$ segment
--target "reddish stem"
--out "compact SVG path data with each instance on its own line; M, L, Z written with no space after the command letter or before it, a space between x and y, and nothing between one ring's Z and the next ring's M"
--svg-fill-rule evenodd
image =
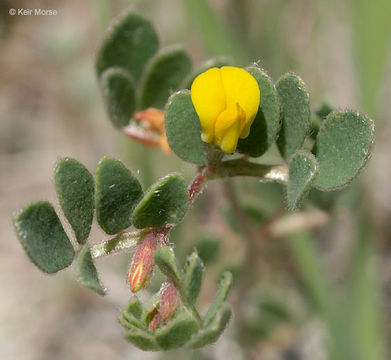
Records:
M206 168L202 168L188 188L189 200L189 204L192 204L201 191L205 182L206 182Z

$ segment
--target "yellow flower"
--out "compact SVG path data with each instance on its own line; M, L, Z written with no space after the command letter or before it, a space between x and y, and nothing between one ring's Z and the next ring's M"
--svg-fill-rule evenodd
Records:
M218 146L226 153L233 153L237 146L238 139L247 137L249 133L252 123L258 111L260 100L260 93L258 85L254 77L244 69L230 66L226 66L221 68L212 68L197 76L193 82L191 88L191 98L196 111L200 119L202 131L201 137L204 142L213 143Z

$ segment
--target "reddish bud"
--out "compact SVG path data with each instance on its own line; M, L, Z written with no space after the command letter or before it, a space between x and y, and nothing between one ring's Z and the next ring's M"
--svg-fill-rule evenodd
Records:
M133 139L143 144L144 145L152 147L156 146L160 146L165 153L170 155L171 151L168 144L164 127L164 111L158 109L152 108L148 108L144 110L136 113L133 117L135 121L126 127L123 128L124 133Z
M174 314L179 305L179 299L178 292L175 286L171 281L166 281L162 286L160 294L160 314L162 319L166 319L170 317L170 316Z
M154 255L157 245L156 234L149 234L145 239L138 247L133 257L131 265L127 275L127 279L126 281L130 286L132 292L134 293L140 290L145 287L148 283L152 274L154 263Z
M150 321L148 327L150 331L153 331L157 329L161 322L162 318L159 312L155 312Z

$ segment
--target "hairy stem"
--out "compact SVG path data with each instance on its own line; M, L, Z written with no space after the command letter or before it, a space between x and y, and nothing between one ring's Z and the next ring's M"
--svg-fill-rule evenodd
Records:
M266 165L254 163L249 162L244 159L236 159L221 162L221 164L213 171L208 171L207 175L209 179L228 178L230 177L245 176L256 177L264 180L275 181L282 183L287 183L289 176L289 168L285 165Z
M234 177L239 176L246 176L257 177L261 179L286 183L288 180L288 169L286 165L265 165L248 162L246 159L229 160L218 163L218 157L216 154L216 162L212 162L208 167L202 167L191 184L188 189L189 197L189 202L191 205L201 193L207 181L209 180ZM167 226L159 229L152 228L120 233L113 238L91 247L91 254L93 259L97 259L112 254L128 251L137 246L146 235L151 232L160 232L165 235L171 228Z
M201 329L203 326L203 322L201 317L198 311L195 307L189 300L186 295L184 287L182 283L178 283L180 284L175 284L177 285L177 289L180 295L183 305L193 316L197 321Z
M124 232L117 235L111 239L98 244L91 247L91 255L93 259L97 259L108 255L126 251L126 250L130 250L137 246L145 236L147 234L151 231L147 229L143 229L132 232Z

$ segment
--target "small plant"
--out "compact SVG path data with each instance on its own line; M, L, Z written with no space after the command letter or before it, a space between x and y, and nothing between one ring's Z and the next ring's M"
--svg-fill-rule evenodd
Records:
M344 188L357 176L369 158L374 138L374 123L365 115L353 110L337 110L324 106L312 116L307 87L299 76L293 73L283 74L276 83L256 63L242 69L234 66L225 58L211 59L192 74L190 58L184 49L176 46L158 51L158 39L152 25L131 11L118 19L108 32L97 55L96 70L111 123L131 138L148 146L159 146L167 153L172 152L184 161L195 165L196 175L188 186L180 173L170 174L159 180L147 190L143 190L137 178L119 160L104 157L99 161L94 178L84 166L74 159L64 158L57 162L54 173L57 195L64 214L73 230L79 248L74 249L52 205L44 200L24 207L14 217L16 233L31 261L45 273L53 274L70 266L76 257L80 274L78 281L81 285L103 296L107 291L98 278L95 261L110 254L135 250L126 280L133 294L146 287L156 265L166 277L159 292L142 304L136 295L132 295L128 305L118 316L119 323L125 328L125 338L140 349L154 351L167 350L181 347L200 348L217 341L229 322L232 310L227 300L233 277L229 271L222 274L217 294L204 314L196 306L202 284L204 265L197 251L192 252L182 270L169 240L170 232L184 217L209 181L248 176L264 181L282 183L286 190L286 204L289 209L298 209L311 188L328 191ZM88 240L94 216L105 233L114 237L96 245L89 245ZM258 159L275 144L282 160L276 164L264 163ZM207 249L202 256L207 257Z

